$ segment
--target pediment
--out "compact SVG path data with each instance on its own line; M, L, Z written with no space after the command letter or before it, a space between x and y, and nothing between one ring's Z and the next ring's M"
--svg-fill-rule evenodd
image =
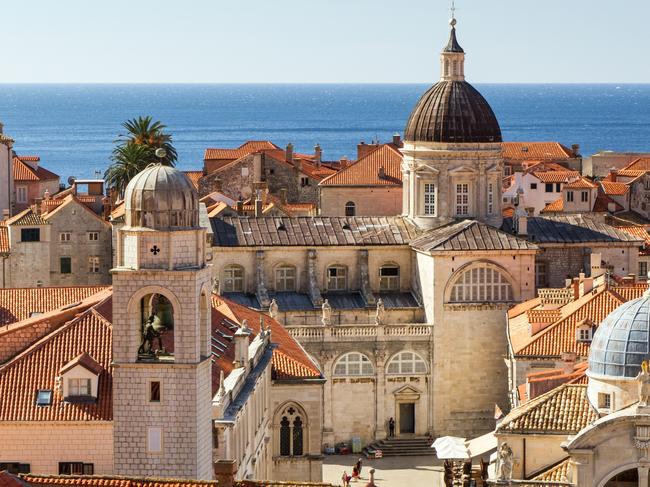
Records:
M417 400L423 392L418 389L410 384L406 384L393 391L393 395L398 399L405 399L405 398Z
M441 172L440 171L434 167L424 164L419 164L416 169L416 173L428 173L437 175Z
M464 166L459 166L449 170L448 173L452 174L463 173L478 173L478 172L475 167L470 166L462 165Z

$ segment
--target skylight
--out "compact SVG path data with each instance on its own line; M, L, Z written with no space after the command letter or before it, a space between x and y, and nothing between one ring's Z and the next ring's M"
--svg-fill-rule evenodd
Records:
M36 401L36 405L42 407L46 406L50 406L52 402L52 390L38 390L37 393Z

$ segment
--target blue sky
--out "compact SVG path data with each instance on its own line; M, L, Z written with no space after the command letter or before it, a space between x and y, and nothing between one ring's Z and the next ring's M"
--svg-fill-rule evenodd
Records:
M4 0L2 30L4 59L0 82L258 82L430 82L438 77L438 53L448 37L449 0L108 0ZM458 36L468 56L466 74L472 82L650 82L650 65L647 61L650 31L647 26L650 10L649 0L457 0Z

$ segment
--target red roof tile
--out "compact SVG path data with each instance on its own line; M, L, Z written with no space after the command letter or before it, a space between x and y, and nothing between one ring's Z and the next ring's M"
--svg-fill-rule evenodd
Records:
M184 171L184 172L188 177L194 186L197 190L198 192L199 186L199 181L203 176L203 171Z
M629 190L629 186L626 184L621 182L599 181L602 187L605 194L612 196L620 196L625 195Z
M580 177L580 173L576 171L565 171L537 171L533 172L534 176L544 183L566 183L572 180Z
M562 160L569 159L574 157L570 149L557 142L503 142L502 145L504 158L513 160Z
M238 159L246 155L265 149L281 149L270 141L247 141L236 149L209 148L205 150L204 156L204 160L233 160Z
M27 486L33 486L46 487L50 486L91 487L209 487L217 487L218 481L205 481L193 480L147 477L148 478L113 476L54 476L27 474L22 474L18 477L28 483Z
M23 226L35 226L46 225L48 224L41 216L34 212L31 208L28 208L7 220L6 221L6 225Z
M596 184L584 177L579 177L579 178L566 184L564 187L571 189L593 189L598 187Z
M3 220L0 224L0 253L10 253L10 245L8 228Z
M640 226L617 226L615 227L626 232L634 236L642 238L644 240L646 248L650 248L650 235L644 227Z
M403 158L400 152L387 144L383 144L353 164L344 168L320 182L320 186L401 186L402 182L402 169L401 167ZM383 172L383 176L380 176L380 172Z
M564 210L564 199L565 198L561 197L556 200L550 203L544 207L541 211L541 213L550 213L563 212Z
M25 162L36 162L40 160L40 158L36 156L18 156L13 158L13 173L15 181L39 181L60 179L58 175L40 166L35 169Z
M621 174L621 171L639 171L643 172L650 171L650 157L642 157L633 161L619 171L618 173Z
M606 212L610 211L610 204L614 204L613 211L616 212L623 211L624 207L605 194L599 193L595 200L594 205L592 211L597 212Z

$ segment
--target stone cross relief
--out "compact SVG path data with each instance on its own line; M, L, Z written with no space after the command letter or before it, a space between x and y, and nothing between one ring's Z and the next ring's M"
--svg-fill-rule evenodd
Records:
M155 257L160 251L161 253L161 249L156 245L154 245L150 250L150 251Z

